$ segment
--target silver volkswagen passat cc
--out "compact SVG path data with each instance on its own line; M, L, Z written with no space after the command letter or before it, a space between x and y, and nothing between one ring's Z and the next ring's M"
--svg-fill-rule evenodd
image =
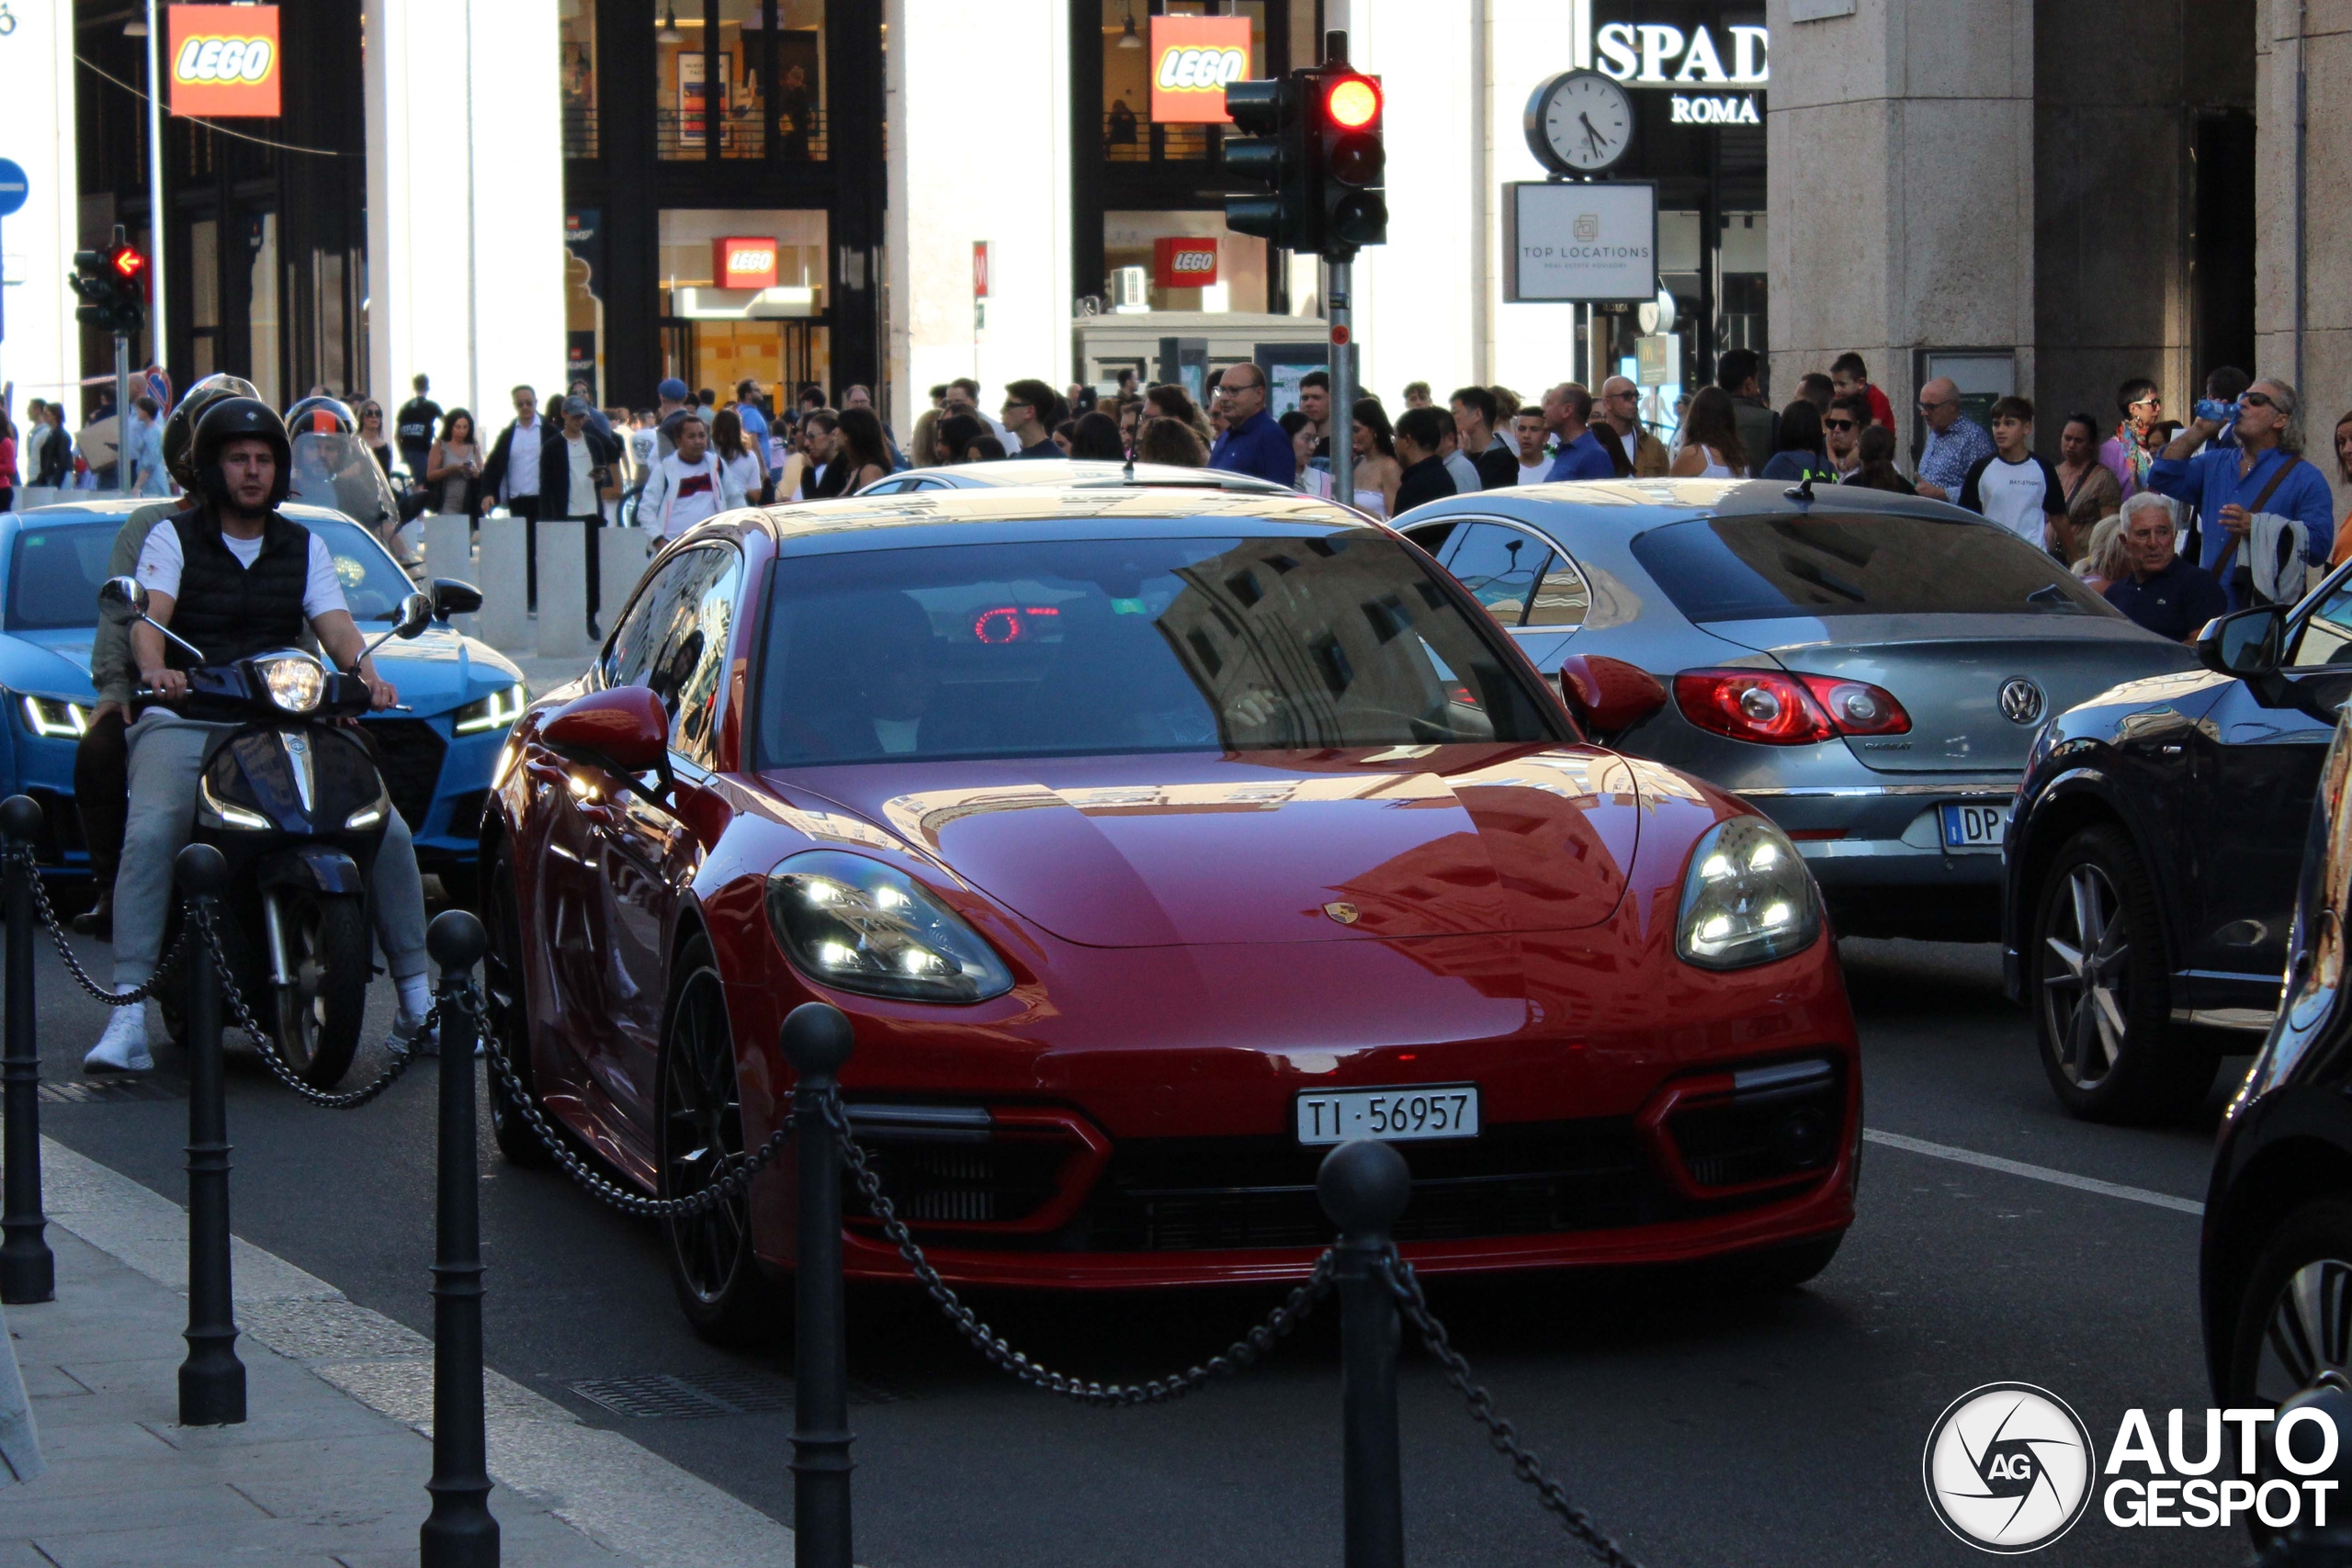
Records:
M1997 937L2003 832L2030 745L2045 719L2121 682L2195 667L2193 651L2143 630L2015 533L1949 505L1871 490L1828 487L1811 491L1768 481L1628 480L1539 485L1460 495L1408 512L1395 525L1473 591L1600 738L1623 750L1686 769L1747 798L1786 830L1807 859L1841 933L1985 940Z

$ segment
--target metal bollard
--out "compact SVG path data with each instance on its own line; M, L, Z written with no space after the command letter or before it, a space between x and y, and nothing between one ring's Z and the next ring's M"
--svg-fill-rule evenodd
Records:
M844 1291L842 1281L841 1161L833 1130L823 1115L823 1102L854 1048L851 1024L842 1013L827 1004L810 1001L794 1009L782 1026L782 1049L797 1073L793 1115L797 1178L794 1446L796 1568L852 1568L851 1448L854 1435L848 1429Z
M5 1045L0 1047L0 1085L5 1085L5 1196L0 1202L0 1303L16 1305L46 1302L54 1299L54 1261L45 1239L38 1101L40 1073L33 975L35 910L29 848L43 825L40 807L28 795L17 795L0 802L0 838L19 853L10 856L6 882Z
M187 949L189 962L187 1027L190 1083L189 1141L186 1150L189 1187L188 1353L179 1371L179 1419L186 1426L240 1424L246 1419L245 1370L236 1355L232 1287L229 1182L231 1145L227 1142L221 1033L221 978L216 971L209 944L191 931ZM211 845L189 844L174 863L176 884L193 903L213 911L228 876L225 858Z
M1340 1145L1323 1160L1317 1185L1323 1210L1340 1228L1332 1273L1340 1301L1343 1362L1343 1502L1345 1568L1401 1568L1404 1562L1396 1378L1401 1329L1385 1261L1392 1244L1391 1228L1411 1197L1410 1172L1402 1156L1385 1142L1361 1140Z
M492 1483L487 1474L476 1109L475 1044L481 1021L472 1008L469 984L487 945L486 931L474 914L452 908L435 918L427 931L427 951L440 969L438 1001L440 1027L436 1253L433 1267L435 1312L434 1470L427 1486L433 1506L420 1531L420 1568L497 1568L501 1558L500 1529L486 1503Z

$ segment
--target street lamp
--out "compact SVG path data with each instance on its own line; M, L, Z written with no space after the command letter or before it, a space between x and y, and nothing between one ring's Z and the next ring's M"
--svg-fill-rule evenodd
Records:
M1124 27L1122 36L1116 47L1122 50L1136 50L1144 46L1137 33L1132 9L1132 0L1127 0L1123 6Z
M677 24L673 2L668 8L663 24L654 36L657 43L674 44L682 42L684 36Z

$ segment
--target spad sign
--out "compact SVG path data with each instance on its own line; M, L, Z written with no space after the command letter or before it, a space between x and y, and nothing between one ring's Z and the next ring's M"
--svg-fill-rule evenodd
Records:
M1596 29L1594 43L1597 69L1630 88L1670 90L1669 119L1673 124L1761 126L1761 119L1753 93L1769 83L1769 33L1761 25L1732 25L1715 30L1702 24L1688 29L1659 22L1609 22Z
M280 114L279 13L275 6L174 5L169 7L169 103L175 113L209 118L274 118Z
M1251 20L1247 17L1154 16L1150 20L1151 85L1150 118L1159 123L1231 123L1225 107L1224 87L1250 75Z

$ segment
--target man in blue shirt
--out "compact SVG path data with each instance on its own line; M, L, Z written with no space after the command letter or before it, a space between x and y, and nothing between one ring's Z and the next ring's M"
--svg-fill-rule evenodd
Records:
M1570 381L1553 388L1544 397L1543 407L1545 421L1558 440L1557 452L1545 481L1611 479L1617 471L1606 450L1588 426L1594 401L1588 389Z
M775 477L770 468L768 446L770 432L769 423L758 401L761 387L756 378L746 378L737 383L735 410L748 443L759 465L763 488Z
M1957 502L1970 470L1979 462L1994 455L1996 447L1987 431L1962 412L1961 395L1954 381L1940 378L1928 381L1919 391L1917 406L1930 433L1917 464L1917 494L1932 500Z
M2319 469L2300 457L2302 442L2298 393L2283 381L2265 378L2255 382L2238 401L2234 447L2197 448L2221 434L2220 422L2200 418L2193 421L2150 467L2148 489L2196 506L2205 523L2199 563L2222 581L2233 608L2243 607L2245 585L2234 569L2252 565L2247 540L2256 530L2257 513L2300 522L2305 533L2303 560L2320 566L2329 559L2334 533L2330 488ZM2271 598L2286 603L2301 596L2303 578L2294 570Z
M1297 464L1290 437L1266 412L1267 385L1263 371L1253 363L1241 362L1226 368L1216 393L1227 424L1208 456L1208 468L1258 477L1289 488L1296 483Z

